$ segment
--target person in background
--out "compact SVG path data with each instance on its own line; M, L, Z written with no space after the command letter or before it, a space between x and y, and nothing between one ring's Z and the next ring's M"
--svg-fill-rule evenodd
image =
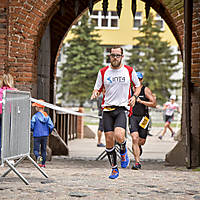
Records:
M132 139L132 147L135 160L135 164L133 165L132 169L137 170L141 168L140 157L142 153L142 149L141 145L144 145L146 141L146 138L148 134L149 116L148 106L149 107L156 107L156 99L149 88L143 85L143 75L141 72L137 72L137 76L140 82L139 90L140 92L134 107L133 108L132 113L133 113L129 119L130 125L130 132Z
M164 116L165 122L164 129L161 134L158 138L159 138L161 141L166 132L167 128L171 131L171 137L173 137L175 133L170 125L174 117L174 113L176 109L180 114L180 111L179 106L176 102L175 104L176 96L177 95L171 95L170 97L170 101L166 102L164 105L163 110L165 111Z
M99 119L99 123L97 135L98 136L97 147L105 147L105 146L101 141L103 130L103 119L101 119L103 118ZM102 117L102 108L101 106L103 98L103 91L99 96L97 100L98 116Z
M0 96L0 101L2 101L3 95L3 91L6 90L16 90L18 89L14 88L14 79L12 75L8 73L4 74L3 73L3 77L1 81ZM2 118L2 103L0 103L0 158L1 156L1 134Z
M46 112L44 112L44 106L40 104L36 103L33 103L32 106L36 108L37 113L33 115L32 119L31 120L31 130L33 131L34 145L34 153L37 162L40 167L45 167L46 158L46 154L47 142L49 134L51 133L54 128L53 122ZM41 149L41 157L40 154L40 147ZM39 101L43 101L45 100L41 100Z

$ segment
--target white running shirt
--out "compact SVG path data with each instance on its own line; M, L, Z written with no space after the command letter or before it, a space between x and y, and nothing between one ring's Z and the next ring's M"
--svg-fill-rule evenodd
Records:
M131 82L128 69L123 65L121 68L117 69L113 69L109 66L104 75L104 82L105 92L104 103L101 107L110 106L123 106L127 107L128 106L128 102L130 91L130 82ZM99 71L94 89L95 89L99 90L102 86L102 76L100 71ZM132 79L135 85L135 87L139 87L140 83L136 73L134 69L133 70L132 75Z
M173 115L175 110L178 109L179 105L177 103L173 103L173 104L170 102L166 102L165 104L166 108L165 115L172 116Z

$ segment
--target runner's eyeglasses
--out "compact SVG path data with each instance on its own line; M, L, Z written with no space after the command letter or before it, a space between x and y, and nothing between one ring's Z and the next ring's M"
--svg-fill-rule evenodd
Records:
M113 58L117 57L115 58L119 58L123 55L119 54L111 54L109 55Z

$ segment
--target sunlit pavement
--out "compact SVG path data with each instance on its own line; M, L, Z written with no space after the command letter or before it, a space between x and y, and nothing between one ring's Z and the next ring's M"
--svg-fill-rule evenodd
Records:
M143 153L141 157L141 160L155 160L164 161L165 157L166 154L175 146L177 142L171 137L171 133L169 132L168 131L161 141L158 137L162 131L162 127L158 127L160 128L152 128L151 132L152 136L148 136L146 142L146 144L142 147L143 149ZM69 142L70 156L72 158L86 158L91 160L95 160L101 152L103 152L105 148L101 148L96 146L97 144L97 135L95 139L90 139L74 140ZM132 148L132 144L131 137L129 134L127 137L127 143L130 150L133 149ZM97 132L98 127L94 125L89 125L88 127L96 134ZM102 139L102 141L105 145L105 139L103 134ZM130 154L131 159L133 159L133 155L132 155L131 151L129 151L129 156Z

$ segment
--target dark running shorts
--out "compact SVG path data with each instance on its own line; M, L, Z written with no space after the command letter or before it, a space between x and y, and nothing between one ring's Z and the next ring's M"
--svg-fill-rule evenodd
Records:
M98 130L102 131L103 133L103 119L99 119L99 125Z
M114 131L115 128L118 127L124 128L126 130L127 117L126 116L126 109L122 107L119 107L112 111L103 111L103 120L104 132Z
M147 129L145 129L140 126L139 125L140 121L142 120L143 116L134 116L132 115L129 119L129 123L130 133L137 132L139 133L139 137L145 139L146 139L148 132L148 128L149 124L146 128Z
M173 115L171 116L165 115L165 122L167 122L171 123L173 119Z

